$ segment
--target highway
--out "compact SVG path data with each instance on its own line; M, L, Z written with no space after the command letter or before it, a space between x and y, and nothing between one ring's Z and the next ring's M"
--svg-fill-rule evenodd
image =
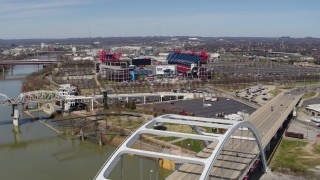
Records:
M225 145L223 151L219 156L211 171L210 179L241 179L259 156L259 152L258 147L255 141L251 141L235 139L230 139ZM303 95L296 91L290 93L288 92L280 94L271 100L266 104L250 115L247 120L255 126L259 133L264 148L265 148L294 108L302 96ZM199 179L203 167L199 165L189 164L185 164L167 178L169 180L174 180L178 179L189 180ZM214 142L200 152L196 154L196 156L205 158L211 155L211 153L216 145ZM237 130L234 135L240 136L253 137L252 132Z

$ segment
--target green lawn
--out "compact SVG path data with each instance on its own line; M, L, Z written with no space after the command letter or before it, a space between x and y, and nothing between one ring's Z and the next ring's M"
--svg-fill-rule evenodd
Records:
M314 145L314 153L317 153L315 154L320 155L320 145Z
M303 98L305 99L310 98L316 95L316 92L308 92L304 94Z
M318 165L320 165L320 160L319 156L320 152L320 146L313 146L314 148L313 150L314 154L309 154L311 153L306 152L305 147L308 143L303 141L291 140L283 139L276 154L274 159L271 162L271 169L274 170L279 171L281 172L286 171L289 169L294 172L296 173L300 173L305 175L309 174L307 172L308 169L313 168Z
M205 147L202 145L202 141L189 139L185 139L185 140L174 143L174 144L183 148L191 150L195 152L199 152Z
M273 96L274 97L278 95L281 91L279 89L275 89L268 92L271 93Z
M309 82L296 82L295 85L298 86L302 86L315 84L319 84L320 82L318 81L311 81Z

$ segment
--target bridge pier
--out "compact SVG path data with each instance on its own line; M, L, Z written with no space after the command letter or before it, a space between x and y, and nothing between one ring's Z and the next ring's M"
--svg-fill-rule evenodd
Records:
M63 105L64 108L62 109L65 111L69 111L71 104L70 102L64 102Z
M265 151L270 151L271 148L270 143L270 141L265 148Z
M60 106L63 111L65 108L65 101L60 101Z
M281 124L280 129L281 131L283 128L283 124Z
M272 137L275 139L279 138L278 137L278 133L274 133L276 134Z
M80 133L80 137L81 141L84 141L84 134L82 129L81 128L79 135Z
M19 126L19 117L20 119L19 114L19 110L15 109L14 110L14 105L13 108L13 125L15 126Z
M91 111L95 110L94 109L94 106L93 97L91 100Z

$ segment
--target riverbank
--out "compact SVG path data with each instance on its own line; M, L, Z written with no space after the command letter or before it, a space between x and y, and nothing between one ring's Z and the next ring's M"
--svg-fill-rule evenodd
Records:
M121 115L117 117L116 116L117 120L110 120L115 115L111 113L109 119L101 120L99 122L99 128L102 129L108 128L106 131L104 139L111 145L118 146L130 135L139 127L153 117L149 115L139 113L127 112L121 112L124 119L120 120L119 118ZM169 150L168 153L177 155L181 154L181 152L187 155L192 156L195 152L192 151L173 144L169 142L163 141L150 136L143 135L139 141L135 142L132 146L132 148L140 148L144 150L149 150L157 152L161 152L165 149ZM136 120L136 122L129 118L130 113L136 114L140 114L140 120ZM112 130L120 133L122 135L112 134L108 135L108 129L112 129ZM78 112L72 113L80 118L88 115ZM87 117L87 120L95 120L97 117ZM115 124L120 122L119 121L126 121L127 122L121 122L119 125ZM127 129L125 123L130 124ZM145 119L142 122L141 119ZM133 126L135 128L129 128Z

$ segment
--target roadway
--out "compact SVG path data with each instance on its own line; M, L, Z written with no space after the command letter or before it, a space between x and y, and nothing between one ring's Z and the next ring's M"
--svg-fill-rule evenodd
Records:
M211 171L210 179L241 179L259 156L257 145L254 141L250 141L231 139L226 143L222 152L219 156ZM294 108L302 96L301 92L295 92L291 93L281 93L249 116L247 120L251 122L255 126L259 133L264 148L266 148L271 139L272 139ZM201 173L203 169L203 166L186 163L166 179L170 180L177 179L190 180L199 179ZM205 158L210 156L216 145L215 143L212 143L200 152L196 154L196 156ZM253 137L252 134L247 131L241 131L239 130L234 133L241 136L245 132L247 137ZM271 111L271 106L273 106L273 111Z

